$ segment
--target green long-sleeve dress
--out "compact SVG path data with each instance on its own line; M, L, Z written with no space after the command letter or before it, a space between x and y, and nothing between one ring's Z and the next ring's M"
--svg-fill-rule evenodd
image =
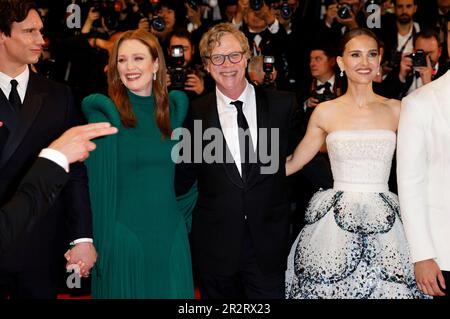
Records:
M120 130L118 134L94 140L98 147L90 156L86 163L88 168L90 190L93 214L94 242L98 252L98 259L92 275L92 298L193 298L194 294L191 261L188 237L191 210L195 204L196 196L195 189L177 200L174 189L174 177L175 165L171 158L172 147L178 142L169 138L163 139L155 118L155 104L153 96L143 97L128 92L137 121L136 128L126 128L122 126L118 112L112 100L103 95L95 94L84 99L82 107L88 122L109 121ZM184 92L172 91L169 96L170 106L170 117L172 129L180 127L187 113L188 101Z

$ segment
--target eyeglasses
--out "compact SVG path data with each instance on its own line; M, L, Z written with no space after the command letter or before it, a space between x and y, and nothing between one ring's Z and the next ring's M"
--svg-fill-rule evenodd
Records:
M209 56L205 57L209 59L213 65L218 66L222 65L225 62L225 58L228 58L229 61L234 64L238 63L242 60L244 52L233 52L227 55L220 54L216 54Z

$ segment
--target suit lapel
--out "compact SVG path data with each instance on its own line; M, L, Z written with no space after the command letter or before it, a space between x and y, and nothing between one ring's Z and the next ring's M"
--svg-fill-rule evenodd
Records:
M244 188L243 182L238 170L234 161L229 163L227 163L226 159L233 159L225 138L220 122L217 106L217 100L215 92L210 95L210 100L207 101L207 105L211 105L212 107L205 118L206 118L208 122L206 128L211 127L219 128L222 133L221 136L224 147L224 157L222 161L222 164L228 177L232 183L236 186L240 188Z
M10 136L3 150L0 160L0 166L2 166L8 161L22 141L35 119L38 113L41 108L43 99L43 93L39 92L38 83L38 79L36 75L32 72L30 72L30 76L24 101L21 109L19 122L14 134L10 134Z

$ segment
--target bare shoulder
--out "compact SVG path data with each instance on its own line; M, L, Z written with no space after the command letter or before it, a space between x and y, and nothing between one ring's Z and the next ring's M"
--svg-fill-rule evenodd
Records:
M334 118L335 118L338 107L336 106L340 103L336 103L336 99L332 100L321 103L316 106L313 112L309 121L309 122L314 124L314 125L323 129L327 127L329 122Z
M397 117L400 115L401 105L401 101L396 99L387 99L386 105L387 103L387 105L390 109Z
M382 106L386 108L396 115L400 114L401 105L401 101L400 101L396 99L384 98L386 97L379 96L380 101Z

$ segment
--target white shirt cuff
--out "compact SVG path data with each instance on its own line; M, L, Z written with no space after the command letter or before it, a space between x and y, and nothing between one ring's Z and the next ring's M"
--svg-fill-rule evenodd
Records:
M79 243L93 243L93 239L91 238L80 238L78 239L77 239L71 242L70 245L73 246Z
M45 158L54 162L60 166L68 173L69 173L69 164L67 159L65 155L62 153L56 150L49 148L45 148L40 152L39 157L41 157Z

